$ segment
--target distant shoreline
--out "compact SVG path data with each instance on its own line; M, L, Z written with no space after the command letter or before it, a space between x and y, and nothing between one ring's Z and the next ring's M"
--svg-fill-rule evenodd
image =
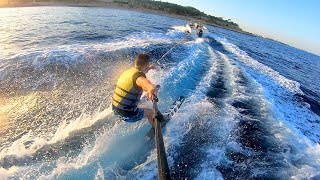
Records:
M152 10L144 8L132 8L122 4L111 2L99 2L81 3L77 3L57 2L21 2L17 3L13 3L4 5L0 5L0 8L12 8L27 7L48 6L56 6L77 7L95 7L110 8L127 10L131 10L135 11L144 12L162 15L177 18L187 20L197 20L195 19L190 17L169 13L167 13L162 11ZM205 24L232 31L248 35L258 37L262 37L245 31L228 28L214 24L205 22Z

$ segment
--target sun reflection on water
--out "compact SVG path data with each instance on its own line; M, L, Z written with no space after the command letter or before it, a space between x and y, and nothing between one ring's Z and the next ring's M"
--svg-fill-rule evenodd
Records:
M29 93L31 94L21 96L8 98L0 97L0 133L1 135L1 131L7 129L10 125L15 117L18 117L23 115L36 108L38 103L39 98L39 94L35 92Z

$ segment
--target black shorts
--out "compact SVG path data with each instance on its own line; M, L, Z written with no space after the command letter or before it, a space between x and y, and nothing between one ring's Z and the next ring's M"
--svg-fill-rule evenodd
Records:
M144 115L144 109L142 108L137 108L136 111L127 111L119 109L113 106L112 105L112 109L115 115L119 117L120 119L125 121L126 122L136 122L142 119L143 119Z

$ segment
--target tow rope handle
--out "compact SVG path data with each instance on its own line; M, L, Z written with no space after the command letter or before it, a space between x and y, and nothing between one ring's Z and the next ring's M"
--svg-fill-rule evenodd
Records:
M157 94L153 94L153 101L155 101L157 103L159 100L157 96L155 95ZM156 85L157 90L161 89L160 88L160 85Z
M156 104L159 100L158 98L154 93L153 95L153 100Z

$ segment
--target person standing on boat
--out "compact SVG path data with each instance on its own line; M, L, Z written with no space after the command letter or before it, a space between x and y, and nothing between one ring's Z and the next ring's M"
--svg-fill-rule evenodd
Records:
M138 104L140 100L141 96L144 90L146 92L149 99L153 101L154 95L157 95L158 91L155 85L150 82L147 78L145 74L150 70L155 68L155 66L150 64L150 57L148 54L140 53L136 58L134 62L134 67L127 70L121 74L116 86L112 100L112 108L115 115L126 122L136 122L140 120L145 117L146 117L149 123L154 127L153 119L154 115L153 110L149 108L138 108Z

